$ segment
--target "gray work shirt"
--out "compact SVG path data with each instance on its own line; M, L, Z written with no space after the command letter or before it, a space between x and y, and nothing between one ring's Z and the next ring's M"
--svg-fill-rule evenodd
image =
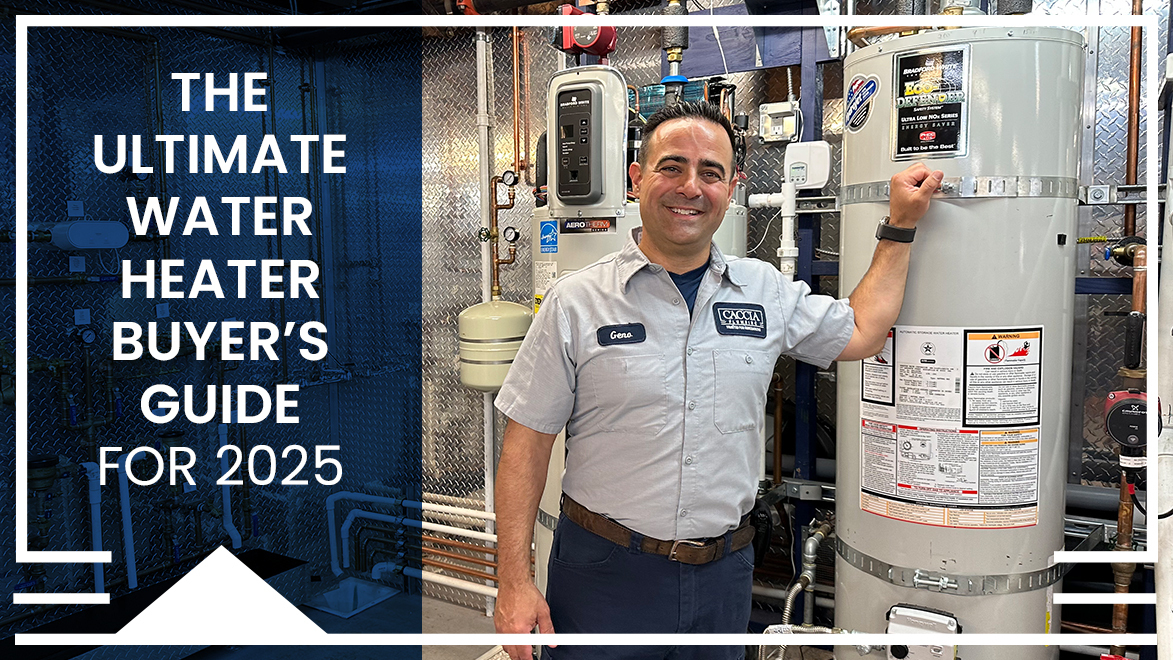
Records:
M565 425L567 454L563 491L577 502L640 533L658 539L694 539L721 536L751 510L757 488L766 395L777 358L783 354L826 368L843 350L852 335L855 315L846 300L811 294L806 283L787 281L773 265L754 259L726 259L713 244L709 268L700 285L692 316L666 269L649 262L632 237L622 250L557 280L546 295L495 403L508 418L542 433L558 433Z

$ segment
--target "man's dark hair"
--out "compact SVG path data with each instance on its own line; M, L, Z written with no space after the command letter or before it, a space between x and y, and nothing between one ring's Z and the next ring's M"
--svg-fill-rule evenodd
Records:
M705 101L689 102L682 101L671 105L667 105L658 110L647 120L642 132L642 145L639 156L640 167L646 166L647 162L646 158L654 133L660 125L667 121L678 119L692 118L710 121L719 125L724 129L729 139L732 150L736 152L736 142L734 132L730 122L716 105Z

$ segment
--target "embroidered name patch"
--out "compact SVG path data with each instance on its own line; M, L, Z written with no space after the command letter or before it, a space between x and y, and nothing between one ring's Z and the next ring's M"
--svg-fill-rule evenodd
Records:
M646 331L643 323L634 323L632 324L612 325L599 328L597 334L598 343L603 346L611 345L640 343L646 341Z
M766 322L764 309L761 305L736 303L715 303L713 307L716 326L718 334L746 336L761 338L766 338Z

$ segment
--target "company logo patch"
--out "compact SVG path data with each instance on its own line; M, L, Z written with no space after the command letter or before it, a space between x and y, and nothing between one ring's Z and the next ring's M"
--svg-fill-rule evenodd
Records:
M603 346L622 344L632 344L644 342L646 338L646 331L643 323L626 324L605 326L598 329L597 334L598 343Z
M549 220L540 222L540 253L558 253L558 222L555 220Z
M862 129L871 114L872 102L879 88L879 79L875 76L856 75L849 84L845 107L845 124L849 132L855 133Z
M926 142L930 141L934 141L936 138L936 131L924 131L919 134L919 139Z
M714 310L716 328L719 334L746 336L761 338L766 338L766 321L764 309L761 305L753 304L727 303L715 303Z

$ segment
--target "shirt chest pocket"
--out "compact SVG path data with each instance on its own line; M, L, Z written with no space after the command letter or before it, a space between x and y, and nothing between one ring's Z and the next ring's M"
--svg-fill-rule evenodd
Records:
M765 412L766 396L776 358L770 352L735 349L713 350L715 377L714 419L717 429L724 434L738 433L756 428Z
M668 405L665 362L662 354L597 357L584 365L583 380L588 391L583 393L587 403L595 406L591 420L584 418L584 422L591 424L604 431L613 432L642 431L656 433L665 425Z

